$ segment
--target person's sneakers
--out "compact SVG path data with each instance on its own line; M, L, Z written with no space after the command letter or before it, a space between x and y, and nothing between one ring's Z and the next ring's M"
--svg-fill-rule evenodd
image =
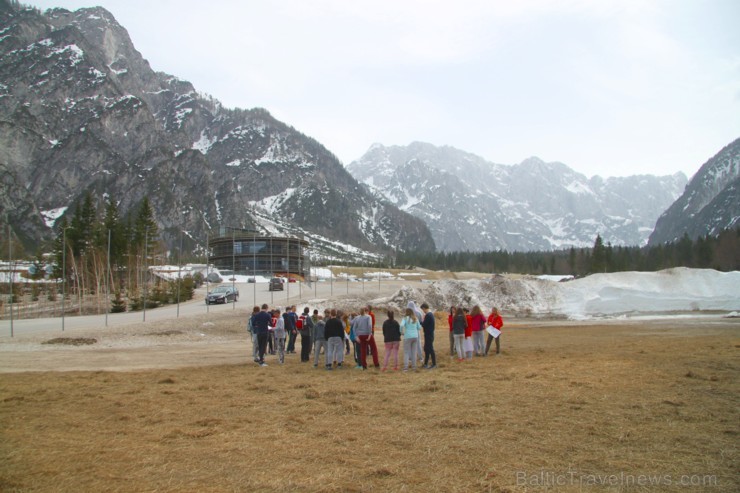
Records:
M425 369L429 369L429 365L425 364L424 364L422 368Z
M268 365L267 363L263 362L259 364L261 365L259 366L263 367L267 367Z
M256 359L255 357L254 362L258 364L260 363L260 360L257 358Z
M437 367L437 365L429 365L431 366L427 366L426 369L430 370L438 368Z
M326 370L331 371L329 370L333 370L333 367L330 365L326 365Z
M356 364L355 369L363 369L363 366L359 365L357 365Z

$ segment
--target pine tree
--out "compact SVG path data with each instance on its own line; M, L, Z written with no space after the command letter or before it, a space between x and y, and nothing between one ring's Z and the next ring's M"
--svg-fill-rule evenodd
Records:
M158 234L158 229L148 197L144 197L133 225L133 244L143 253L145 245L150 252L152 252L157 242Z
M118 208L116 201L113 197L109 197L106 204L105 213L101 229L106 247L108 240L108 232L110 232L110 258L111 268L115 270L124 263L123 261L127 245L125 234L125 228L121 222Z
M603 241L599 234L597 235L592 252L591 263L591 272L605 272L607 265L606 266L607 254L606 247L604 246Z
M70 243L73 254L75 258L80 257L87 250L93 246L94 242L96 211L90 192L87 192L81 205L78 201L75 207L75 211L71 221L71 226L67 233L67 239Z

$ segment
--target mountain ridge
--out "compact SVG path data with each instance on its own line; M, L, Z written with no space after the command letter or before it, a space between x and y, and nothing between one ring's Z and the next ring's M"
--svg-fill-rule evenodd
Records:
M680 194L687 180L682 172L663 177L648 175L603 178L596 176L589 178L559 162L547 163L536 157L531 157L516 165L504 165L490 162L481 157L453 147L414 142L406 146L385 146L375 143L362 157L348 165L349 171L375 193L427 222L439 249L446 251L463 250L478 251L499 249L516 251L547 250L571 247L591 247L597 234L614 245L644 245L656 219ZM435 191L434 195L424 192Z
M652 245L678 240L686 234L692 239L707 235L716 236L724 229L737 227L740 223L740 137L726 146L701 166L699 170L687 185L684 192L658 219L648 243Z
M0 202L0 218L8 217L16 234L28 244L36 244L52 237L49 225L89 191L95 198L115 197L121 211L132 211L145 196L149 197L164 241L172 246L182 231L191 240L189 248L202 247L208 232L223 226L254 228L266 233L296 234L316 238L315 245L329 256L342 256L344 248L335 245L346 243L375 255L406 249L434 250L434 244L426 224L365 191L327 148L261 109L226 109L216 99L198 92L189 82L152 69L133 44L127 32L106 9L98 7L75 10L51 9L42 14L34 9L15 9L5 0L0 1L0 28L4 34L0 46L0 151L0 188L5 199ZM267 213L259 210L263 201L290 191L291 195Z

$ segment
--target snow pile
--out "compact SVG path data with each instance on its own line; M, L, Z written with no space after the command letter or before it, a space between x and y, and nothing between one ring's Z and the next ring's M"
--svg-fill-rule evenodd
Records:
M676 268L657 272L628 272L594 275L566 282L559 282L531 277L516 279L499 276L486 280L453 281L449 280L437 281L427 287L416 289L405 287L386 300L376 300L376 305L382 302L393 308L405 307L408 300L425 301L436 310L446 310L452 305L471 307L478 304L487 314L494 305L503 313L513 316L544 317L560 317L577 320L604 317L620 317L640 315L662 315L706 311L730 312L740 310L740 271L726 273L710 270Z

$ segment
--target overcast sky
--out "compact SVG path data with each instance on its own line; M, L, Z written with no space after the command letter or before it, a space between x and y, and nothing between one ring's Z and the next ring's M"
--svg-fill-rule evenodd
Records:
M209 0L26 0L39 8L61 7L72 9L100 4L114 14L153 69L178 76L232 108L264 107L279 119L321 142L346 164L362 156L371 144L404 145L417 141L456 147L500 164L516 164L531 156L564 163L584 175L619 176L646 173L662 175L683 171L690 178L700 166L740 134L740 0L446 0Z

